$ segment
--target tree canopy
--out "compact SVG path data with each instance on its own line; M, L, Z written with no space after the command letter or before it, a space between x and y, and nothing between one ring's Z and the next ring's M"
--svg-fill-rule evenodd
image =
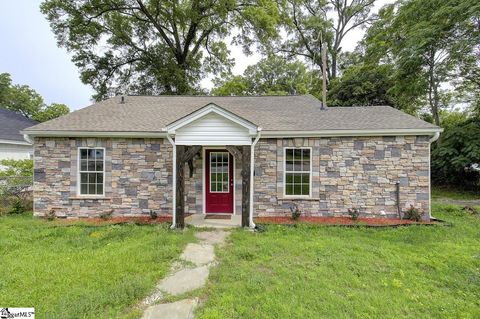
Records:
M303 94L310 93L315 94L321 90L319 75L315 72L309 71L305 65L299 61L288 61L280 57L272 55L259 61L257 64L247 67L242 76L235 76L224 78L216 79L216 88L212 89L212 94L217 95L280 95Z
M104 0L46 0L41 4L41 9L48 19L60 45L73 53L73 60L80 70L82 82L93 86L96 92L94 99L100 100L112 95L120 93L151 94L193 94L201 91L199 84L200 80L208 75L231 71L232 62L224 40L234 28L241 31L235 40L248 46L256 39L264 39L274 37L276 33L276 25L279 18L278 10L274 0L248 0L244 1L228 0L183 0L120 0L116 1Z
M27 85L13 84L9 73L0 73L0 107L8 109L21 114L31 119L41 122L47 121L65 114L69 113L69 109L65 104L53 103L49 105L46 105L41 95Z

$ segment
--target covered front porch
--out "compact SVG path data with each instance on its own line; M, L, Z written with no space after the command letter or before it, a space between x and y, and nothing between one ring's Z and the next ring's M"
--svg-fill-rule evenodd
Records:
M261 136L261 128L213 104L210 104L201 109L168 125L166 129L167 133L167 138L173 149L173 200L175 204L173 208L172 227L183 228L186 223L196 226L213 227L255 227L253 219L254 161L255 146ZM187 219L185 213L190 213Z

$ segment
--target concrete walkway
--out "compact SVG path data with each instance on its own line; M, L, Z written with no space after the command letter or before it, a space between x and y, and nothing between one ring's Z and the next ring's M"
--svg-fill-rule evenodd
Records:
M201 228L230 228L241 227L241 215L233 215L228 219L205 219L205 214L194 214L189 216L185 220L186 224Z
M199 239L199 243L192 243L187 245L180 258L183 263L178 263L172 266L171 274L159 282L156 287L155 292L143 301L143 305L147 306L142 319L161 319L165 318L174 319L189 319L194 318L194 311L198 304L198 298L194 297L170 303L159 303L167 296L176 296L187 293L204 286L208 278L210 268L215 266L215 262L214 245L223 245L230 232L225 231L211 231L209 232L198 232L194 235Z

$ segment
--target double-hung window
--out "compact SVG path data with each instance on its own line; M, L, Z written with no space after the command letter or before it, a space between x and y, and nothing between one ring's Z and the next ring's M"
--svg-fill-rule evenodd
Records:
M311 148L285 148L284 165L285 169L284 190L286 196L294 196L307 197L311 196L311 169L312 165L311 156Z
M79 180L80 178L79 191L79 195L104 195L104 168L105 150L102 148L79 148Z

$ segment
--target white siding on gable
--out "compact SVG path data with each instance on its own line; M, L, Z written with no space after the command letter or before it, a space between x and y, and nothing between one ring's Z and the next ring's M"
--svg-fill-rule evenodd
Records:
M25 159L30 159L32 154L33 154L33 146L26 145L12 144L0 143L0 160L7 159L12 159L16 160Z
M175 144L180 145L250 145L252 142L248 129L214 112L212 112L182 127L175 132Z

